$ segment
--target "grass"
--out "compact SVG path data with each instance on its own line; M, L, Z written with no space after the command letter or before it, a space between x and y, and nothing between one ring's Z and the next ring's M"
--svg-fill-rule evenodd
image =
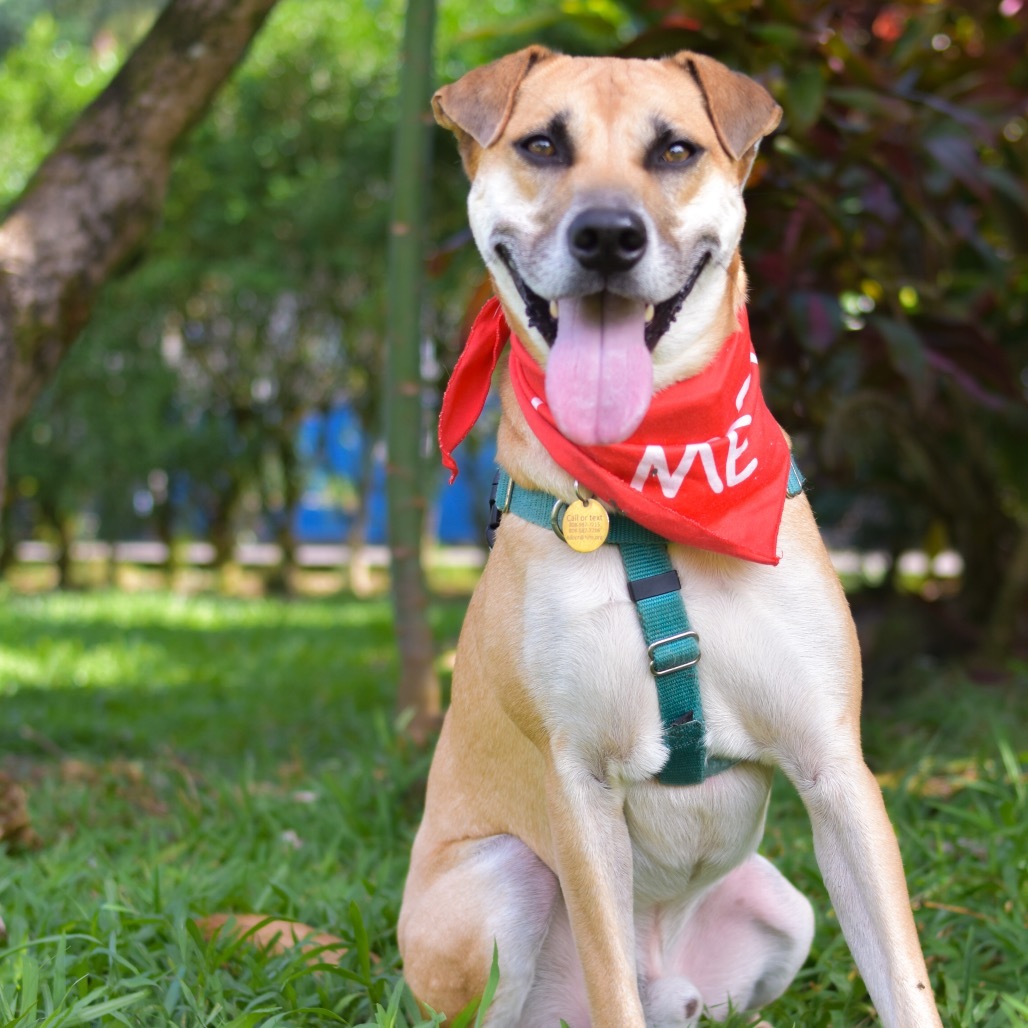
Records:
M0 944L0 1025L232 1026L426 1025L401 985L394 931L409 847L419 814L428 757L403 745L388 714L396 665L387 605L383 600L243 600L109 592L24 596L0 593L0 767L27 784L41 849L0 853L0 914L7 936ZM1020 666L1002 684L974 685L962 674L928 667L913 675L901 695L868 702L868 751L900 836L917 917L945 1025L1004 1026L1027 1023L1028 800L1014 733L1028 721L1028 668ZM807 819L791 788L778 782L763 850L814 901L819 925L810 960L787 995L763 1012L776 1028L872 1025L870 1004L833 917L814 862ZM313 967L299 951L273 955L222 937L206 942L193 919L217 911L260 912L297 919L343 937L349 948L339 964ZM455 597L435 607L437 639L453 644L464 604Z

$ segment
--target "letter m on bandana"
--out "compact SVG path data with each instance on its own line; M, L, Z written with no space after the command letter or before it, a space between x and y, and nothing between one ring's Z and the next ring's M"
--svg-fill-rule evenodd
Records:
M668 500L676 497L697 456L699 456L711 490L715 493L722 493L724 486L716 467L712 447L707 443L688 444L674 473L670 472L666 453L662 445L647 445L631 483L632 488L641 492L649 476L655 472L664 495Z

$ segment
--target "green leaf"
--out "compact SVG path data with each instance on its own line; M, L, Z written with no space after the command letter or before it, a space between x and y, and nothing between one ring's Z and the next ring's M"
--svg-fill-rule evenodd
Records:
M870 321L885 340L890 360L894 368L909 382L916 401L921 405L926 401L929 384L928 373L928 362L920 336L910 323L885 316L875 316Z
M224 1025L224 1028L256 1028L266 1020L267 1011L255 1011L240 1015Z
M24 954L21 961L19 1014L23 1017L35 1013L38 999L39 973L39 964L30 954Z
M791 130L802 132L813 126L820 116L825 98L825 85L819 65L807 64L788 77L783 105L789 117Z
M856 87L831 87L826 90L827 98L833 102L845 107L879 117L889 122L909 123L913 118L912 107L907 101L878 90Z
M140 990L129 994L94 1004L77 1005L72 1011L70 1017L62 1023L68 1026L83 1025L103 1017L116 1011L124 1009L137 1003L148 995L149 990Z
M1001 997L1001 1004L1009 1015L1018 1015L1028 1022L1028 1003L1010 995L1005 995ZM1012 1019L1011 1023L1014 1023Z
M472 1016L475 1015L474 1028L481 1028L482 1021L487 1013L495 994L499 982L500 974L498 960L498 947L494 939L494 948L492 962L488 979L483 993L480 999L474 999L465 1006L451 1022L451 1028L465 1028L471 1021Z
M795 26L784 23L769 22L752 26L749 31L763 43L773 46L777 46L787 50L794 50L802 43L803 35L802 31Z
M365 986L369 988L372 984L369 941L366 929L360 910L355 901L351 901L349 912L350 921L354 932L354 938L360 969Z
M62 935L59 939L53 961L53 998L59 1004L64 1001L67 991L66 969L67 961L67 939Z
M480 1004L480 999L476 998L470 1001L450 1022L450 1028L467 1028L477 1011Z
M499 983L500 975L498 960L498 946L494 938L494 948L490 972L475 1022L475 1028L481 1028L483 1018L488 1011Z
M1003 764L1007 774L1015 790L1019 802L1024 803L1026 796L1026 787L1024 777L1018 758L1008 740L1000 737L997 742Z

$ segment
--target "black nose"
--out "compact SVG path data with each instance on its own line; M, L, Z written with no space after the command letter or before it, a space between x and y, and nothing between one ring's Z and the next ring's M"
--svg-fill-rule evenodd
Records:
M585 210L575 217L567 231L570 251L583 267L605 274L627 271L637 263L645 252L647 241L645 224L637 214L625 209L596 207Z

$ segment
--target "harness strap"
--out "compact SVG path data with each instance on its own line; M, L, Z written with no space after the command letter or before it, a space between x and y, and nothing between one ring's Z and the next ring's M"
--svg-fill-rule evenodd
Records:
M668 761L657 775L663 784L680 785L697 784L732 765L733 761L711 761L707 755L704 723L697 667L701 657L699 635L691 628L681 594L679 577L672 567L666 545L643 543L623 543L619 546L646 644L650 670L655 679L665 742L669 750Z
M618 545L626 572L629 594L636 606L656 687L665 741L669 751L668 760L656 777L665 785L693 785L735 765L738 761L708 755L697 666L701 657L698 633L691 629L682 596L680 578L670 562L667 541L622 514L612 513L606 544ZM490 502L489 532L492 537L503 513L509 511L534 524L559 532L567 505L546 493L517 486L503 468L498 469ZM803 489L803 476L792 460L786 493L790 498Z
M796 462L794 457L790 456L790 465L786 491L787 498L791 498L795 496L803 490L805 479Z

